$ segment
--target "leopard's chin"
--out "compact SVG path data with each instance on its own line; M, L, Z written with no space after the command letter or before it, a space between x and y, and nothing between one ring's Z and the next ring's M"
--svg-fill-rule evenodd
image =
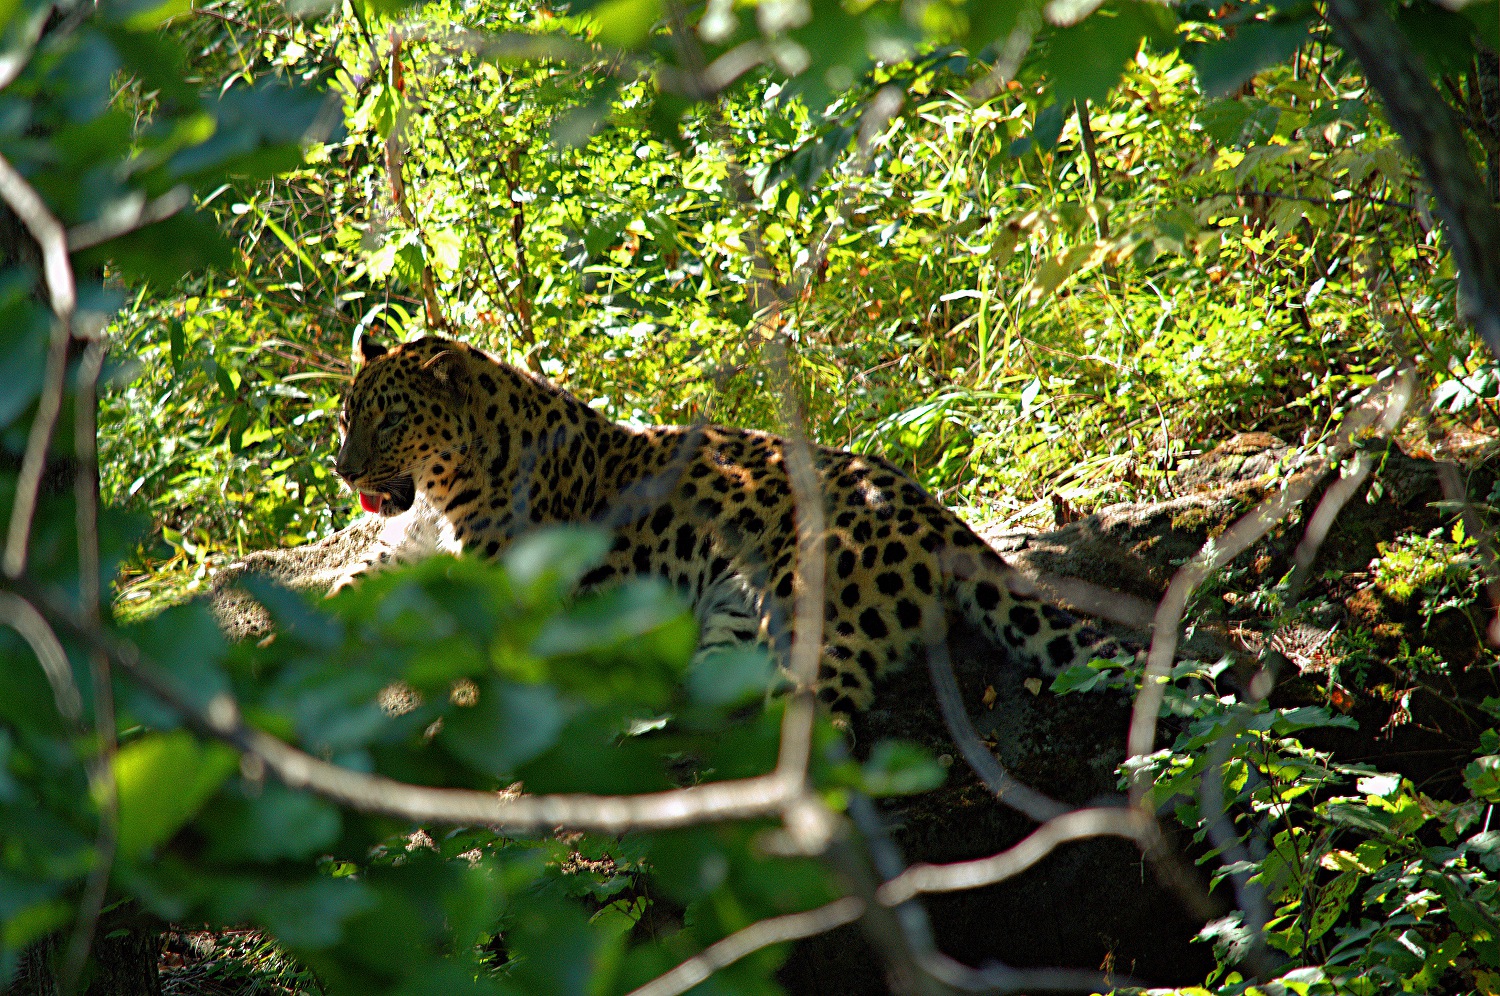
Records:
M386 482L381 489L388 497L388 501L383 504L383 513L389 515L404 513L411 508L415 499L415 483L411 474L405 473Z

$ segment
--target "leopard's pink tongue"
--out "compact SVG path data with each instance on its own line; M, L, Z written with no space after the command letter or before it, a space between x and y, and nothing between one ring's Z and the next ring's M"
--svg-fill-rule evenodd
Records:
M359 494L360 504L363 510L372 514L378 514L383 504L383 496L377 495L370 495L361 491Z

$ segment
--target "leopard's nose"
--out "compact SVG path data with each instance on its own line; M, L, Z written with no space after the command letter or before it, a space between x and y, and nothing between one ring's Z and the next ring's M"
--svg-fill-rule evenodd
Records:
M362 460L358 460L352 452L347 440L341 445L335 460L334 469L337 475L347 481L351 481L360 474Z

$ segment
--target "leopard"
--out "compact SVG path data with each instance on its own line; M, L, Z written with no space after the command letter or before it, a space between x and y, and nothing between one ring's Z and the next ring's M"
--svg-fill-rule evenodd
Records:
M720 426L636 426L619 423L547 380L455 339L430 334L391 346L361 334L350 357L353 376L342 402L335 470L369 514L410 519L411 542L388 539L402 530L386 528L372 550L340 580L337 590L401 561L443 552L497 558L524 532L551 525L594 523L613 531L604 560L582 577L580 589L597 589L634 577L659 577L688 601L700 627L695 662L717 652L753 645L767 649L785 665L795 633L799 592L798 550L822 551L822 639L815 693L835 711L869 709L881 681L916 658L956 620L976 630L1020 666L1044 676L1121 649L1091 624L1044 600L1034 583L995 552L956 514L890 461L804 442L758 430ZM821 534L800 536L793 461L810 468L823 501Z

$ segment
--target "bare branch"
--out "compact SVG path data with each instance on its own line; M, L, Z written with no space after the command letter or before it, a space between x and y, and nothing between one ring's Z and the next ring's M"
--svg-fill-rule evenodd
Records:
M725 90L742 76L771 58L770 50L760 41L752 40L740 44L721 55L711 63L695 72L685 73L672 67L662 67L658 77L662 90L696 99L707 99Z
M966 761L999 801L1039 822L1045 822L1069 812L1069 807L1018 780L1008 773L978 735L964 707L945 639L940 634L929 632L926 641L927 664L941 712L950 734Z
M76 293L64 228L32 187L7 159L0 155L0 198L16 213L41 248L45 281L55 319L53 326L42 392L19 474L2 566L6 575L14 579L24 572L31 526L47 454L62 402L68 346L76 304Z
M1024 7L1016 25L1008 35L990 72L984 77L972 85L964 95L965 101L971 106L977 107L991 100L1014 79L1022 61L1030 47L1037 30L1041 27L1041 20L1034 8Z
M1034 865L1062 843L1098 836L1121 836L1141 843L1148 835L1148 819L1138 809L1121 807L1098 807L1071 811L1052 818L1011 848L985 858L939 865L922 863L914 865L879 888L876 895L883 904L896 905L923 893L960 891L997 883L1017 875Z
M821 934L858 919L866 909L864 902L852 896L846 896L809 911L784 915L759 921L717 942L663 975L632 991L628 996L677 996L704 981L713 973L764 947Z
M508 832L527 832L560 828L617 833L633 829L666 829L706 822L777 815L799 796L800 787L775 774L639 795L617 796L566 794L504 798L494 793L413 785L340 767L303 752L243 722L236 702L223 694L201 707L153 666L142 660L133 645L115 642L60 611L50 609L45 616L30 616L58 627L91 650L99 650L149 692L159 698L197 732L230 745L246 756L250 764L276 776L291 788L308 791L359 812L374 813L421 823L489 826ZM23 606L20 592L0 590ZM29 637L34 628L21 631Z
M185 185L178 185L155 199L148 200L139 191L112 207L100 218L77 225L67 233L68 250L75 252L90 248L164 220L176 214L192 202L191 189Z
M1150 753L1154 744L1157 719L1175 656L1181 618L1191 594L1206 577L1228 563L1271 530L1318 485L1329 467L1329 458L1324 458L1314 467L1292 478L1280 492L1264 501L1228 528L1223 534L1208 541L1198 555L1176 572L1156 611L1153 627L1154 633L1141 688L1134 704L1127 749L1128 757L1135 758ZM1383 427L1398 423L1413 390L1413 379L1409 370L1382 386L1381 396L1349 416L1329 449L1333 460L1348 451L1354 436L1377 422ZM1140 804L1146 789L1144 768L1137 768L1132 778L1131 799Z
M45 29L48 18L54 8L50 5L39 5L31 12L29 21L23 27L21 43L14 48L0 55L0 90L5 89L20 76L34 53L35 47Z
M1250 864L1254 859L1241 840L1224 805L1222 772L1229 759L1236 738L1246 727L1243 713L1234 715L1207 751L1205 768L1199 783L1199 817L1206 822L1210 841L1218 851L1219 860L1225 865ZM1241 961L1262 978L1273 977L1275 965L1266 949L1264 932L1270 913L1264 886L1253 878L1251 869L1230 872L1237 906L1250 935L1250 945Z
M1360 489L1373 467L1373 458L1368 451L1360 451L1338 480L1329 487L1309 520L1302 539L1293 553L1293 569L1287 588L1296 595L1305 584L1318 551L1344 506ZM1401 371L1390 396L1380 413L1375 428L1381 437L1387 437L1394 432L1404 415L1415 386L1415 368L1408 362Z
M89 653L95 729L100 743L99 754L90 761L90 780L100 807L100 821L96 839L96 858L89 872L74 931L66 950L60 980L60 992L73 994L83 971L105 899L116 850L118 819L118 796L113 763L117 745L113 691L108 658L97 647ZM79 571L80 617L91 630L100 627L100 570L98 527L99 494L96 427L97 385L108 345L103 337L91 341L83 354L75 397L74 440L77 463L75 481L75 510Z
M1154 744L1157 718L1174 658L1181 617L1191 593L1201 581L1263 537L1317 486L1332 462L1349 449L1357 435L1373 427L1384 436L1395 430L1405 411L1415 384L1414 369L1409 365L1384 385L1383 393L1350 416L1330 447L1330 456L1289 482L1281 492L1263 502L1218 537L1210 540L1195 558L1178 570L1158 607L1152 644L1141 688L1134 706L1127 750L1132 758L1148 754ZM1228 760L1235 736L1244 728L1237 718L1222 731L1209 750L1206 772L1200 783L1200 806L1212 840L1226 864L1250 859L1224 810L1222 785L1215 776ZM1320 547L1338 513L1369 473L1368 454L1360 453L1348 473L1328 489L1311 518L1295 553L1290 589L1298 592ZM1266 952L1262 935L1269 913L1263 889L1244 872L1232 875L1237 903L1252 934L1252 945L1245 960L1253 971L1264 976L1276 967ZM1132 771L1131 796L1136 808L1145 815L1146 765ZM1255 700L1271 692L1272 676L1263 670L1252 682L1248 693Z
M822 650L826 581L825 524L823 497L810 446L807 441L799 409L790 390L791 375L780 339L771 341L774 361L782 376L782 416L788 430L784 452L797 529L794 614L787 667L795 690L787 702L778 770L786 777L804 778L810 750L815 704L814 693Z
M0 590L0 624L14 629L30 646L51 685L58 712L72 724L80 723L82 715L82 700L64 650L44 616L28 601L14 592Z

